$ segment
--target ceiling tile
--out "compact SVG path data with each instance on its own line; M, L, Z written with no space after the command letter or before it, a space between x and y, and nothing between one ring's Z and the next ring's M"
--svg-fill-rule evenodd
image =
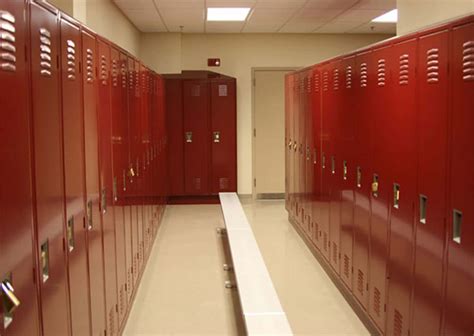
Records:
M305 8L322 9L347 9L353 6L359 2L359 0L309 0L305 6Z
M206 3L208 8L211 7L253 7L255 4L257 0L207 0Z
M279 32L284 33L310 33L323 24L324 23L318 22L309 22L293 21L295 22L290 22L284 25L279 31Z
M245 23L246 22L207 22L206 25L206 32L209 33L237 33L241 32L242 29Z
M154 0L155 4L156 4L157 8L161 9L162 8L204 8L205 6L205 1L203 0Z
M294 9L301 8L306 2L306 0L258 0L255 6L255 8L277 8Z
M381 9L389 11L389 10L397 8L397 5L396 0L362 0L358 3L356 7L358 9Z
M362 24L363 23L369 22L373 19L382 14L386 11L382 10L362 10L356 9L358 10L345 11L347 12L343 13L335 18L335 21L350 22L358 22Z
M317 33L345 33L361 25L359 23L347 22L342 22L334 23L332 22L325 25L324 25L315 31Z
M293 11L287 9L279 8L270 8L264 9L258 8L254 9L247 20L249 22L261 23L271 21L269 22L274 22L285 21L291 18Z
M368 22L350 31L350 33L379 34L395 34L396 32L396 23L380 23Z
M129 9L133 10L154 9L156 9L154 7L153 0L114 0L115 4L124 11Z

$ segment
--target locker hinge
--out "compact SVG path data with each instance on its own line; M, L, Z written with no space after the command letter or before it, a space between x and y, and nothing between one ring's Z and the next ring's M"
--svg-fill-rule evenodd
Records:
M126 283L125 285L125 291L127 292L128 291L128 287Z
M254 128L254 132L252 133L254 133L254 137L256 137L257 131L256 133L256 128Z
M254 178L254 187L256 187L256 182L257 184L256 179L256 178Z
M65 238L63 238L62 242L63 240L63 251L66 251L66 245Z
M32 276L33 274L33 283L36 284L36 270L33 266L32 270L33 272Z
M115 307L116 312L118 313L118 304L116 304Z

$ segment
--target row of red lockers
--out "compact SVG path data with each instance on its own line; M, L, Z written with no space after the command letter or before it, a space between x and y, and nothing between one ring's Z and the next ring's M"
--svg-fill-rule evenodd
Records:
M343 285L379 331L388 335L472 335L474 331L474 168L474 29L473 16L406 36L395 38L319 64L287 76L286 87L286 133L287 209Z
M0 335L119 335L125 322L164 209L166 193L166 144L163 82L161 77L146 68L134 57L46 3L38 1L0 0L0 103L2 107L1 145L3 183L1 188L0 255Z

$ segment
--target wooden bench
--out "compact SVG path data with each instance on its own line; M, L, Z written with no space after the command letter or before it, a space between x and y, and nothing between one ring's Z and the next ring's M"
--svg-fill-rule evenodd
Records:
M232 267L234 274L244 323L248 335L294 335L288 322L286 314L283 310L251 228L236 193L220 193L219 196L225 224L225 229L220 231L227 236L232 263Z

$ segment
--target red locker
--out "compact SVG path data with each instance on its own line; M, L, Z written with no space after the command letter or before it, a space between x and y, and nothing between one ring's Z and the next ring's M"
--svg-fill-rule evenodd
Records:
M385 160L392 188L390 206L389 256L387 277L389 281L387 311L387 323L386 332L390 334L408 335L410 322L410 299L413 275L413 235L414 229L413 225L416 190L416 182L417 170L414 164L407 165L407 163L417 163L416 146L416 83L417 40L412 38L393 45L390 56L386 60L386 67L392 71L391 95L397 99L392 99L392 108L385 111L386 117L384 127L384 133L387 140L385 151L390 154Z
M30 118L28 108L28 95L26 51L23 47L27 40L27 25L26 18L23 14L26 8L25 1L10 0L1 2L0 26L2 49L2 56L0 62L0 97L1 113L3 122L1 127L0 136L2 163L0 172L4 178L0 192L0 211L2 218L0 225L0 244L2 251L0 255L0 277L1 285L6 287L10 284L14 289L14 295L20 300L20 304L15 310L5 311L2 303L2 311L0 317L0 334L5 336L14 335L40 335L40 325L38 311L38 298L34 279L32 277L32 271L35 267L35 257L33 216L32 189L32 155L30 128ZM1 288L0 297L4 299L5 289Z
M330 231L330 184L331 166L330 141L330 136L329 132L330 128L330 119L327 119L330 115L332 107L331 104L330 84L331 68L330 64L326 64L321 67L322 83L321 106L321 148L320 152L321 158L320 160L321 172L320 203L319 212L322 248L321 250L324 257L329 261L330 259L330 239L329 235Z
M305 226L306 206L305 192L306 188L306 183L305 148L306 122L305 124L306 108L306 92L305 88L306 84L306 74L302 70L299 74L298 100L299 104L298 115L299 122L298 123L298 163L299 170L298 171L298 196L299 212L297 218L297 220L301 228L306 232Z
M182 137L182 141L184 141L184 177L185 193L192 195L196 195L209 194L209 139L210 135L209 128L209 84L207 80L185 80L183 84L183 94L184 116L183 122L184 130Z
M180 195L184 194L184 175L183 171L184 167L184 146L182 124L183 126L183 102L182 97L183 87L183 81L180 79L171 79L166 79L167 123L167 128L169 131L169 143L172 148L174 148L175 155L170 155L168 164L169 170L169 177L170 195Z
M92 335L105 335L106 326L105 307L104 262L102 239L102 225L100 213L100 208L99 159L99 153L97 102L98 79L96 75L97 60L98 56L96 45L96 39L94 34L88 31L83 27L82 32L82 36L83 92L84 116L85 150L85 163L87 202L86 206L87 212L88 241L89 263L89 282L90 284Z
M371 132L372 114L371 89L374 84L372 78L368 79L368 67L371 56L371 51L367 51L357 55L356 54L353 84L355 100L354 109L355 140L354 155L354 166L350 168L355 176L354 186L355 190L354 197L354 244L353 251L354 285L353 292L355 297L362 305L365 309L369 308L368 296L369 264L369 246L371 202L370 204L371 180L370 171L372 164L372 157L369 149L371 148Z
M44 335L69 335L70 331L69 305L67 291L67 280L66 257L63 248L63 241L65 237L64 200L64 177L62 149L62 123L60 107L60 80L57 61L59 56L59 30L57 12L48 6L30 3L31 80L32 122L33 127L35 160L34 169L36 209L37 251L39 258L40 285L43 331Z
M294 120L293 128L294 132L293 151L293 177L294 211L293 213L296 224L300 226L300 203L299 190L300 186L299 181L300 170L299 149L300 144L299 133L300 128L299 124L300 122L299 99L301 83L300 80L300 73L296 72L294 75L293 105L293 122Z
M113 192L112 147L112 126L111 93L111 62L110 47L107 42L99 38L97 42L99 65L98 72L99 76L98 95L98 111L99 139L100 190L103 236L105 285L107 324L107 334L112 335L117 334L117 280L116 257L115 232Z
M210 116L212 140L211 145L211 193L227 192L237 190L237 149L236 110L236 83L235 79L219 78L211 80L210 87L210 94L211 98L210 107Z
M304 146L305 154L304 152L305 170L305 226L309 238L312 239L313 233L312 204L313 171L312 150L313 146L312 129L312 94L313 78L311 69L307 69L305 72L306 81L304 89L305 103L305 137Z
M88 276L87 241L86 242L87 229L85 225L86 212L84 140L84 124L82 100L82 87L80 63L80 58L82 54L80 24L61 14L60 27L61 40L60 38L62 105L65 181L66 217L66 250L68 254L69 286L72 331L73 335L85 335L90 334L90 302Z
M290 206L289 177L291 175L289 172L290 166L290 162L289 147L291 147L291 136L290 125L291 121L290 110L290 94L289 96L291 86L290 81L290 75L285 75L285 208L289 214L290 213L291 205Z
M339 149L338 149L340 160L337 161L339 171L336 176L340 181L341 203L340 207L341 211L340 218L340 247L341 277L345 284L352 290L353 277L352 273L353 267L354 207L355 168L355 127L356 117L354 109L355 104L354 97L354 92L356 84L354 76L355 56L349 56L342 61L340 70L341 110L342 114L339 120L340 136Z
M442 308L444 243L445 239L445 221L447 188L446 183L448 132L448 44L449 35L448 30L431 33L420 37L418 43L418 77L417 82L418 98L417 127L418 139L417 143L418 169L417 187L418 198L415 208L415 229L416 241L415 246L414 289L412 327L412 335L434 335L440 333L440 327Z
M126 110L126 89L126 77L124 77L122 72L124 64L120 52L117 48L111 47L111 96L112 132L113 184L113 197L115 224L116 267L117 271L118 311L118 326L120 326L126 313L127 307L127 269L126 256L127 248L124 206L124 192L126 188L126 170L127 162L124 156L127 133L126 124L127 117Z
M369 174L372 183L371 194L370 262L369 289L370 296L369 314L381 330L385 330L386 306L386 285L387 279L386 270L388 255L388 237L390 204L393 196L393 186L390 174L391 153L387 149L392 140L384 130L392 122L389 116L392 116L393 95L391 93L393 87L389 69L391 65L388 60L393 52L391 46L382 46L373 50L368 63L368 73L369 89L371 96L371 125L372 132L371 151L372 159Z
M288 148L289 162L289 174L288 178L289 182L289 191L290 209L290 213L291 217L295 217L296 213L296 200L295 189L296 187L295 182L296 170L295 172L296 164L295 160L296 158L295 154L297 145L295 126L296 122L295 108L296 78L294 72L293 74L289 75L290 87L289 111L290 119L290 140Z
M313 179L312 198L313 235L313 240L317 248L321 250L321 236L322 238L321 225L320 201L321 193L322 168L320 164L322 122L321 105L321 72L319 67L314 67L312 73L313 78L312 97L312 108L311 112L312 116L313 143L312 162Z
M327 138L327 164L326 175L328 184L329 198L329 246L330 262L336 273L340 274L340 253L341 197L342 169L338 162L342 162L341 155L341 142L340 140L343 135L341 131L342 111L342 75L341 61L337 60L330 63L329 68L329 86L325 108L323 111L323 130Z
M444 324L443 335L471 335L474 330L474 285L474 276L472 272L474 261L474 211L472 206L474 199L474 180L472 176L472 168L474 164L473 140L474 128L474 116L472 112L474 107L474 101L472 97L474 86L474 24L471 17L471 22L454 28L451 34L451 50L450 61L452 70L450 74L451 90L451 109L450 160L449 179L450 187L447 216L447 242L448 248L447 275Z

